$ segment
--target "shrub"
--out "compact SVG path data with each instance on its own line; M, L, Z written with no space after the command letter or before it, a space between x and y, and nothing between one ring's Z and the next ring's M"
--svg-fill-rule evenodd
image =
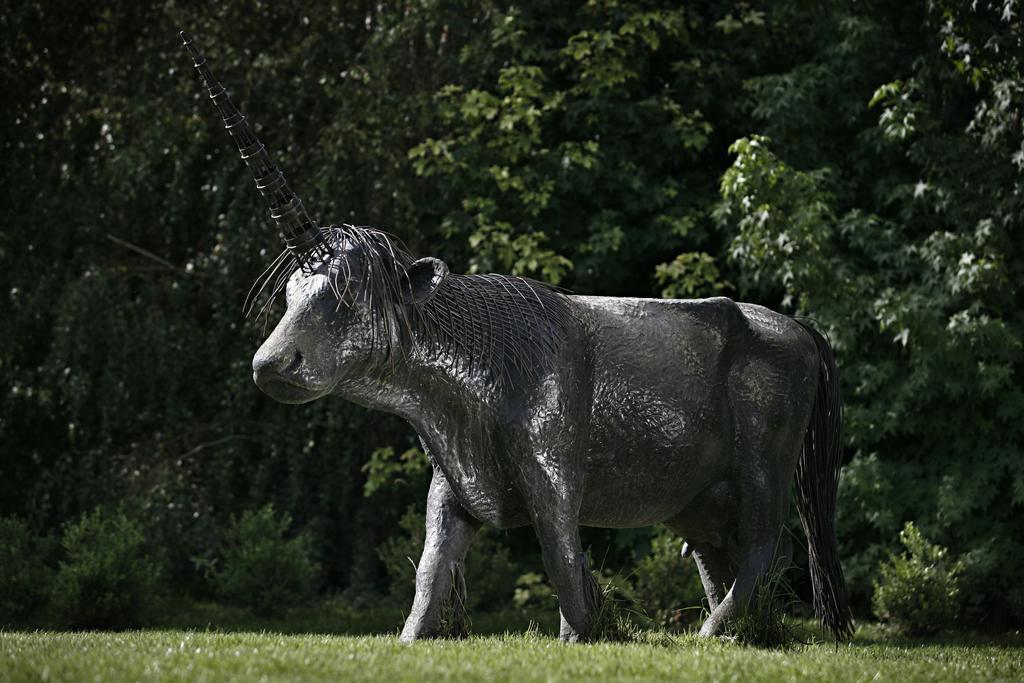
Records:
M888 560L880 565L880 580L874 582L873 609L879 618L892 624L907 635L923 635L936 632L951 622L957 614L960 575L962 571L962 563L949 557L947 549L928 541L912 522L907 522L900 534L900 540L907 551L899 555L891 553Z
M0 517L0 624L8 624L24 616L41 603L49 587L51 572L44 562L46 553L45 540L36 537L22 520L14 517Z
M398 526L401 531L384 540L377 548L377 553L384 565L390 580L389 593L398 602L406 606L412 599L415 592L415 567L421 556L425 535L425 515L417 511L414 506L410 506L399 520Z
M536 606L542 606L549 607L555 604L553 587L546 581L544 575L534 572L527 572L518 577L513 596L513 604L520 609Z
M681 558L681 541L664 527L659 527L651 540L651 552L640 560L634 573L636 600L655 623L671 630L679 630L689 622L696 621L699 616L699 607L704 597L704 591L694 561ZM689 620L686 615L693 615Z
M509 607L521 569L511 560L509 548L502 543L493 529L483 528L477 535L467 553L465 564L465 578L467 586L467 609L491 609ZM411 505L398 523L401 532L385 540L378 548L378 554L385 565L390 578L390 592L393 598L406 607L415 594L415 567L421 556L425 537L425 515Z
M500 539L500 532L491 528L484 528L478 534L467 554L465 573L468 589L467 608L472 609L489 610L509 608L517 581L522 572L519 565L512 560L510 550Z
M247 511L239 518L234 518L222 544L220 556L220 569L213 572L213 581L216 592L222 597L232 602L250 607L259 613L267 615L279 615L294 605L309 599L314 591L319 568L313 557L312 538L304 532L292 538L285 538L293 520L287 512L277 517L272 505L268 504L256 511Z
M70 625L89 628L130 626L137 624L144 609L150 602L161 577L163 565L160 557L149 550L145 533L138 523L127 517L123 511L109 512L98 508L65 528L62 544L66 558L60 564L53 588L53 604L62 618Z

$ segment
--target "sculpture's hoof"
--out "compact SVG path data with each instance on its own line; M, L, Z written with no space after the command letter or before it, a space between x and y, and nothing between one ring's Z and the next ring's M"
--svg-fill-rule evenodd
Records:
M399 637L399 642L405 644L409 644L419 640L429 639L435 636L432 633L426 632L420 629L412 628L406 626L402 631Z
M713 638L717 637L720 630L720 624L715 622L711 622L710 618L704 622L699 632L699 636L705 638Z

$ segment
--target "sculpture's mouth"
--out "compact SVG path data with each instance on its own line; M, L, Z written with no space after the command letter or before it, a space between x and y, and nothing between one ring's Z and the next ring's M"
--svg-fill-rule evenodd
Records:
M280 376L266 377L256 376L254 373L254 381L261 390L276 401L289 404L300 404L310 402L323 396L330 392L321 388L311 387L294 382Z

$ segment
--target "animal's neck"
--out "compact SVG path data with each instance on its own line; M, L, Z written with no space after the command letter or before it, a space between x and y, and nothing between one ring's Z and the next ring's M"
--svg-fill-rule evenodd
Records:
M500 389L479 377L464 373L452 373L450 364L453 359L423 357L411 355L396 359L386 374L373 376L367 375L340 383L334 393L344 398L369 408L385 411L406 419L421 436L431 441L431 436L446 431L449 425L476 423L495 414L501 399Z
M393 336L389 357L377 370L340 384L336 393L365 406L397 414L409 420L423 434L423 428L448 422L484 418L499 408L510 395L527 390L551 370L564 343L571 315L565 297L540 283L502 275L450 275L433 298L411 315L412 331L403 341Z

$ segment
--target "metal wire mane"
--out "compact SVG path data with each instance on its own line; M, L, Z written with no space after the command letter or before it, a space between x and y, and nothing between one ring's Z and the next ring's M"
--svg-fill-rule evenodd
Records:
M494 274L480 275L453 275L446 279L435 297L422 306L423 323L419 328L421 342L440 357L448 360L453 370L460 368L469 373L483 373L501 385L514 385L520 379L535 379L550 370L556 355L566 338L571 315L564 296L549 286L526 278Z
M563 294L546 284L520 277L495 274L477 275L449 274L432 299L420 305L404 303L410 289L408 270L415 259L398 238L380 230L347 225L321 228L332 253L322 261L339 308L362 300L370 313L374 344L391 363L409 354L414 348L448 365L450 371L482 374L502 385L516 384L517 380L537 378L545 373L564 339L571 316ZM278 256L252 286L244 306L247 317L256 311L257 318L267 315L295 269L300 265L287 249Z

